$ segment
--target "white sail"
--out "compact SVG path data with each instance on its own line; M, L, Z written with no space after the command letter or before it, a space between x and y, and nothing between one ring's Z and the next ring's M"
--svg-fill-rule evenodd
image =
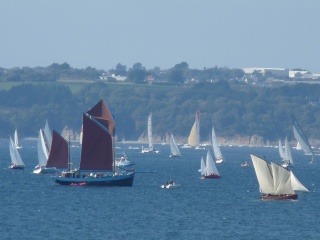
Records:
M148 119L148 137L149 149L152 150L153 150L153 146L152 131L152 113L150 113Z
M259 184L260 188L263 193L270 194L277 194L275 195L284 194L295 194L295 190L298 191L308 191L299 181L292 172L274 163L270 163L258 157L251 155L251 157L254 167Z
M270 163L264 160L253 155L250 155L252 160L253 164L256 174L259 185L262 192L267 193L273 193L274 191L274 187L272 172Z
M171 132L170 143L171 156L181 156L181 154L177 145L175 142L173 134Z
M12 164L17 165L23 166L24 164L17 149L16 148L16 147L11 137L10 138L9 147L11 160Z
M217 162L222 162L224 159L221 152L220 148L218 144L214 128L212 125L212 145L215 157Z
M204 176L206 173L206 168L205 163L203 157L201 157L201 169L200 167L201 176Z
M197 111L195 117L195 121L192 127L190 134L188 138L188 145L192 146L199 147L200 143L200 113L201 112Z
M209 150L207 151L206 164L206 171L205 175L208 176L213 174L218 175L219 175L219 173L216 167L215 162L214 162L211 154Z
M291 185L293 189L293 190L298 191L304 191L308 192L309 190L301 184L301 183L295 176L291 170L290 173L291 181Z
M18 136L18 132L16 128L15 130L14 135L14 144L15 148L20 149L21 147L19 144Z
M282 144L280 139L279 138L278 151L279 149L279 154L282 160L283 160L284 156L284 152Z
M288 162L291 164L293 164L293 160L289 144L287 138L285 140L285 147L283 161Z
M274 182L274 191L272 192L268 192L271 194L293 194L295 193L291 186L290 176L290 172L286 169L272 162L271 165L272 169L272 173Z
M44 138L42 129L40 129L38 140L38 146L37 144L38 152L38 156L39 166L46 166L48 158L48 153L46 145Z
M44 136L47 149L48 153L49 152L51 147L52 137L51 131L49 127L48 121L46 120L45 126L43 130L44 130Z

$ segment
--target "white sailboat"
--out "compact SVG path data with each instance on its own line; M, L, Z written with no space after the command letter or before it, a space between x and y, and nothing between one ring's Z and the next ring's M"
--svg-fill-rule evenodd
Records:
M284 152L282 143L280 139L279 138L278 148L279 154L282 161L283 161L284 156Z
M294 191L308 191L308 189L303 186L295 176L293 172L283 167L272 162L269 162L256 156L251 154L251 158L254 166L255 171L259 185L261 194L261 198L264 200L298 200L298 194Z
M300 146L306 155L312 155L312 159L311 159L310 163L313 163L314 161L314 152L308 140L298 122L296 118L292 115L291 116L291 117L293 128L294 135Z
M16 147L11 137L10 136L9 147L10 154L11 160L11 165L8 167L11 169L18 169L23 170L25 166Z
M187 145L192 146L198 148L199 148L200 144L200 113L199 109L196 113L195 118L195 120L191 130L190 134L188 138L188 142Z
M220 148L218 144L214 128L212 125L212 145L215 157L216 164L217 163L221 163L225 160L224 159L221 152Z
M147 148L143 148L142 146L142 151L140 152L145 153L154 152L158 153L159 151L154 149L153 147L152 130L152 113L150 113L148 119L148 123L147 127L148 133L148 141L149 147Z
M20 144L19 146L18 133L17 129L15 129L14 136L14 145L16 149L21 149L22 147Z
M181 154L177 145L175 142L173 134L171 132L170 141L170 147L171 153L169 157L181 157Z
M283 160L281 161L285 162L281 165L284 167L288 167L289 165L293 165L293 160L289 144L287 138L285 140L285 147L284 151Z
M204 167L202 161L201 164L201 174L202 178L207 179L215 178L219 178L221 177L219 173L217 168L216 167L215 163L209 150L208 149L207 153L205 165L205 168L202 167Z
M37 147L38 153L38 164L35 168L33 172L33 173L37 174L44 173L55 173L57 172L56 168L46 168L46 167L48 160L49 153L51 146L52 137L48 123L47 119L46 122L44 129L40 129L38 139L38 143Z

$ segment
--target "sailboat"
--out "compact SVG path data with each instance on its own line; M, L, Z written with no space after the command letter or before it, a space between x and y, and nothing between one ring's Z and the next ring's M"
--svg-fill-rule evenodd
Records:
M206 179L209 178L209 179L214 178L219 178L221 177L216 167L215 163L209 150L208 149L207 153L205 165L205 169L203 164L201 161L201 174L202 178Z
M13 163L8 167L11 169L18 169L23 170L25 166L16 147L11 137L10 136L9 147L10 155L11 159L11 163Z
M188 138L188 142L186 146L184 147L192 146L198 148L200 147L200 110L196 111L194 124L193 125Z
M15 128L14 137L14 145L16 149L20 149L23 147L19 145L18 134L17 128L16 130Z
M214 128L212 125L212 145L215 157L216 164L217 163L221 163L225 160L224 159L221 152L220 148L218 144Z
M181 157L181 154L177 145L174 139L174 137L172 133L171 132L170 141L170 147L171 153L169 157Z
M291 115L291 120L292 122L294 135L296 139L300 145L301 149L303 150L306 155L312 155L312 159L311 159L310 163L313 163L314 161L314 152L308 140L298 122L294 115Z
M289 144L287 138L285 140L285 145L283 157L282 161L285 163L281 164L283 165L281 166L286 168L290 165L293 165L293 160Z
M45 141L44 132L41 128L40 131L38 141L38 154L39 164L33 172L36 174L50 174L57 173L58 169L64 169L68 168L68 160L69 150L68 141L62 137L59 133L54 130L51 138L52 140L51 146L49 152L47 152Z
M282 144L281 139L279 139L278 148L279 154L282 161L283 161L284 155L283 145Z
M80 161L80 165L78 169L71 170L71 161L69 158L69 166L68 171L64 171L60 176L52 176L55 182L61 185L80 186L86 185L87 186L132 186L135 173L134 171L126 171L121 169L117 169L115 165L115 158L116 154L115 149L115 122L106 104L102 98L96 105L82 115L83 121L83 136L81 156Z
M152 113L150 113L148 117L148 123L147 127L148 137L148 141L149 147L147 148L143 148L143 146L141 152L143 153L147 153L154 152L159 153L159 151L153 148L153 140L152 133L153 135L152 130Z
M256 156L251 154L251 158L254 166L255 171L260 188L261 195L261 199L266 200L298 200L298 194L294 191L308 191L308 189L303 186L295 176L293 172L283 167L272 162L269 162Z

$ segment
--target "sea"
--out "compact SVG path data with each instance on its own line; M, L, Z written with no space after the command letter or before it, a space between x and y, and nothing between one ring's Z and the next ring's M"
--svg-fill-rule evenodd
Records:
M62 186L53 182L49 175L37 175L32 173L37 161L37 141L20 140L22 147L19 152L26 166L25 170L10 170L9 140L0 140L0 194L1 198L0 217L0 239L147 239L256 239L320 239L319 225L320 193L319 175L320 167L320 156L316 157L316 164L309 164L311 157L298 150L292 149L292 153L295 163L291 169L302 184L308 188L310 192L300 193L298 201L260 201L259 187L249 154L265 158L270 161L280 163L278 148L272 147L221 146L221 151L227 161L216 165L222 177L218 179L200 179L200 157L206 157L207 149L212 150L210 146L200 150L180 148L182 158L169 158L169 145L154 145L160 153L141 153L141 144L117 143L117 153L121 154L124 150L130 161L136 162L136 174L132 187L110 187ZM71 148L72 167L78 167L81 148L76 142ZM173 189L161 189L161 185L165 183L171 178L181 187ZM241 162L249 162L250 167L241 167Z

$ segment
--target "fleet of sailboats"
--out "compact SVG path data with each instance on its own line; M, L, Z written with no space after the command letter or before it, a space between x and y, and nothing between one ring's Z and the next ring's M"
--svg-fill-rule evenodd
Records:
M174 139L174 137L172 133L171 132L170 141L170 150L171 152L170 157L181 157L181 154L179 149Z
M272 162L269 162L263 159L251 154L251 157L257 178L259 184L261 195L261 199L266 200L298 200L298 195L295 191L308 191L308 189L303 186L295 176L293 172L283 167Z
M8 167L11 169L18 169L23 170L25 166L21 158L17 148L16 148L15 144L10 136L9 144L9 148L11 161L11 165Z
M216 164L217 163L221 163L225 160L224 159L219 146L218 143L217 138L216 136L214 127L212 125L212 145L215 157Z

